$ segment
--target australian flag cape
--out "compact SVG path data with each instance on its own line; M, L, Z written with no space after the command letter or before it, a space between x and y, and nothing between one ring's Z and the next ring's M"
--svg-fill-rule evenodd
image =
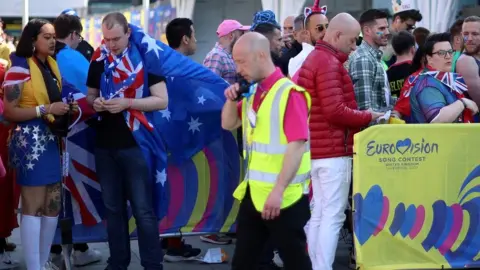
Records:
M228 86L227 82L209 70L178 53L166 45L150 37L137 26L130 25L131 32L129 47L119 56L115 56L108 51L107 47L103 44L98 48L92 57L92 61L103 61L105 65L105 71L102 77L100 93L105 99L120 98L145 98L151 95L147 82L148 74L165 77L167 81L169 104L165 110L149 112L144 112L131 109L124 111L125 120L139 146L143 152L150 169L151 180L154 184L156 192L162 191L166 181L167 159L179 165L201 151L206 146L222 136L222 131L220 123L220 112L225 100L223 93ZM163 203L155 201L156 211L159 217L165 215L159 206ZM156 200L161 197L157 192Z

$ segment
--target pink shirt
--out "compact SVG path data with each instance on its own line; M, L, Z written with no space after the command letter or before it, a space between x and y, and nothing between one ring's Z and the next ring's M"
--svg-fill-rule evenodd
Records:
M307 103L304 94L295 90L291 90L289 94L284 120L284 131L288 142L291 142L301 140L308 140L309 127L308 126L308 112ZM253 109L256 113L267 92L276 82L284 77L280 69L281 68L276 68L275 72L258 84L253 101ZM242 113L242 102L238 102L238 113L241 119Z

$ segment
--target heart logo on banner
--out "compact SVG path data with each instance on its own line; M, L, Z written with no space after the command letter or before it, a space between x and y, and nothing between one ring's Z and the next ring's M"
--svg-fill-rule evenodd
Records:
M404 154L409 150L412 144L412 143L411 139L407 138L403 140L398 140L396 144L396 150L403 155Z
M367 193L365 198L359 193L355 194L353 198L354 204L354 229L355 235L361 245L365 244L371 236L375 233L380 221L382 215L384 204L383 193L381 187L375 184Z

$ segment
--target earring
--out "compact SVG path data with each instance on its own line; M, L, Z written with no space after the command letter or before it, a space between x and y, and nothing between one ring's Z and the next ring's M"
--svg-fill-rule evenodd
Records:
M33 52L34 54L36 49L34 45L33 47Z

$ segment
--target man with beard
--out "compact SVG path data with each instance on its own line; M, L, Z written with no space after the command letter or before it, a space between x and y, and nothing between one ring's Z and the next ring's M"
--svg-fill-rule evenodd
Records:
M388 16L386 12L375 9L371 9L364 12L361 16L359 21L362 29L363 37L362 44L358 47L356 51L351 54L349 64L349 72L354 85L355 94L357 103L360 110L366 110L370 109L375 111L382 112L388 111L392 107L393 103L391 99L390 91L386 74L381 62L382 56L382 52L379 48L388 44L389 29L387 20Z
M318 40L322 40L325 35L327 27L329 22L326 16L327 10L327 6L319 7L319 0L316 0L313 6L305 9L304 13L305 17L305 28L310 36L312 44L316 44Z
M304 30L300 32L299 36L302 37L302 51L297 55L290 60L289 65L289 73L294 82L298 76L297 72L300 68L307 57L313 49L318 40L322 40L325 34L329 22L326 16L327 10L327 6L319 7L319 1L315 1L313 6L305 8L302 22L303 24Z
M452 63L456 67L456 72L462 75L468 87L468 93L473 100L478 104L480 104L480 17L476 16L472 16L465 19L462 28L463 39L465 44L464 47L464 54L460 56L456 62Z
M217 30L218 41L210 52L209 52L204 60L203 65L208 68L231 84L235 83L238 81L235 64L232 57L232 50L235 43L242 34L249 29L249 26L244 26L235 20L224 20L219 26Z
M248 26L244 26L236 20L224 20L219 26L217 30L217 35L219 38L213 49L209 52L204 60L203 65L224 79L230 84L236 83L241 79L237 76L236 67L232 55L232 49L239 37L243 35L245 31L247 31L251 28ZM217 235L210 235L200 236L200 239L205 242L220 245L230 244L233 240L226 235L222 234Z
M282 65L280 58L283 45L281 33L281 28L279 24L275 18L275 14L270 10L266 10L255 13L253 23L250 30L261 34L269 40L271 56L274 64L277 67L281 67Z

